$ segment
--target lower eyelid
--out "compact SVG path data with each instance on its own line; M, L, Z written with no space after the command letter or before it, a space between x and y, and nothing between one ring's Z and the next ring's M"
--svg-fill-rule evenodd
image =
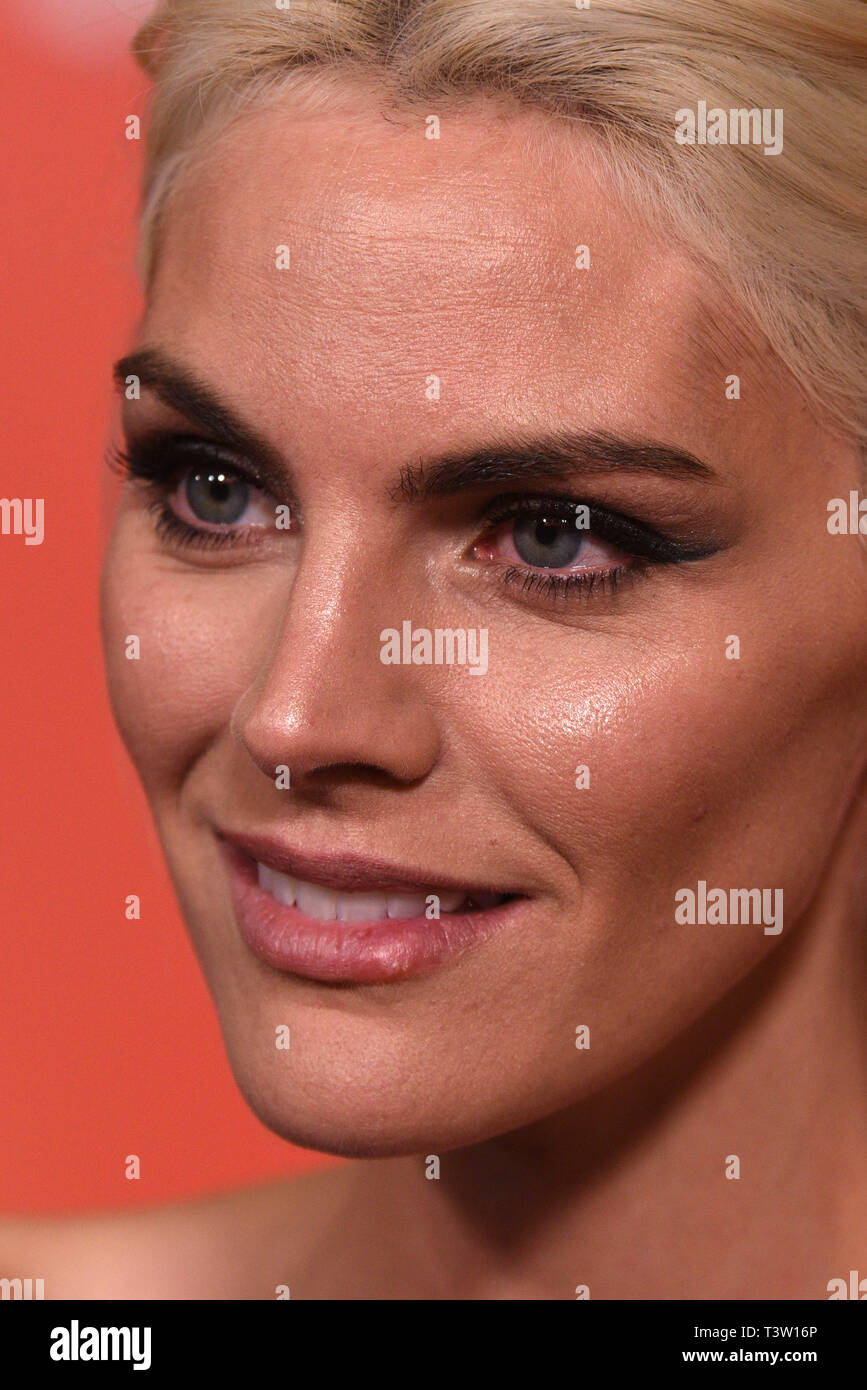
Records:
M219 531L190 525L175 512L162 499L155 499L151 505L155 529L160 538L176 546L198 546L204 548L215 548L236 543L242 533L238 531Z
M589 569L564 575L554 572L547 574L543 571L521 569L513 566L506 569L500 577L500 587L519 586L526 600L552 604L562 602L566 604L587 602L595 597L600 598L610 596L617 592L624 583L632 583L644 570L639 564L604 570Z

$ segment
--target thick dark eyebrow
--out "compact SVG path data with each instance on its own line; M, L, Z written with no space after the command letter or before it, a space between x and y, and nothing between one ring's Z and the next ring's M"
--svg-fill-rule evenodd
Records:
M571 481L578 474L589 476L610 473L648 473L669 478L719 482L719 477L703 462L683 449L648 440L619 436L608 431L582 432L565 431L530 439L504 438L501 444L491 443L478 450L411 464L402 469L399 482L392 492L393 499L417 500L450 496L465 490L530 482L536 479Z
M577 474L588 476L610 473L645 473L677 479L719 482L718 475L692 454L680 448L603 431L587 432L559 431L536 438L524 438L511 435L470 450L408 464L401 469L398 483L388 490L392 501L418 501L452 496L464 491L537 481L574 480ZM286 491L288 466L274 446L243 421L215 391L156 348L141 348L121 358L112 369L117 390L123 390L128 376L137 376L142 387L153 391L164 403L198 424L256 465L262 481L278 495Z
M124 391L127 376L137 376L142 388L149 389L166 404L217 437L223 443L251 461L263 482L279 495L285 493L287 486L287 466L279 453L264 437L254 430L211 388L207 386L191 372L172 361L157 348L141 348L123 357L114 364L112 375L117 391Z

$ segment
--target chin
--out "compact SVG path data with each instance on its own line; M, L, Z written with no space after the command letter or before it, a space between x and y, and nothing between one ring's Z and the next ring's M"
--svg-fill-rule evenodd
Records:
M531 1101L511 1095L499 1097L479 1082L472 1093L460 1090L446 1065L430 1074L411 1056L399 1062L393 1056L385 1057L373 1038L369 1047L356 1046L345 1055L331 1047L287 1071L278 1064L263 1063L261 1051L247 1040L225 1039L233 1076L250 1109L268 1129L295 1146L348 1158L372 1158L436 1154L481 1143L562 1107L562 1096L546 1100L540 1087Z
M409 1096L401 1103L394 1094L387 1105L377 1103L378 1088L359 1076L357 1083L328 1088L325 1095L312 1096L304 1090L276 1092L261 1075L246 1075L233 1067L235 1078L250 1109L269 1130L295 1146L345 1158L368 1159L437 1153L478 1142L484 1136L470 1119L464 1126L459 1115L436 1119L425 1109L422 1097Z

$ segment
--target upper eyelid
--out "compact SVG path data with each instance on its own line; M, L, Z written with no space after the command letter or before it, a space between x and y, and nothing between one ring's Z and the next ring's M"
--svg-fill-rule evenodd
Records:
M498 498L486 504L483 515L491 521L506 520L522 512L534 512L549 508L553 511L558 511L566 518L579 508L587 508L591 518L608 519L619 522L649 536L667 539L663 532L627 513L591 500L586 497L563 493L518 493Z
M588 500L563 494L515 494L513 503L511 497L502 499L507 509L496 512L496 503L488 505L486 512L489 527L514 519L522 513L532 514L547 507L559 508L563 514L582 506L589 510L590 523L585 532L617 546L635 558L662 563L688 562L707 558L719 549L718 543L705 544L684 542L626 513Z
M286 488L276 489L272 479L261 472L256 463L226 444L200 435L184 434L179 431L156 430L139 433L125 430L126 452L134 468L136 462L175 450L181 455L174 469L166 468L162 473L163 480L180 475L195 464L192 458L183 459L184 454L192 455L198 451L204 454L211 453L214 458L228 463L238 477L276 501L290 505L294 514L299 514L299 509ZM158 486L161 480L155 467L147 477Z
M530 493L524 492L498 498L486 504L485 511L487 515L498 514L507 515L520 510L535 510L546 506L562 509L565 513L580 506L587 506L590 511L612 511L569 494L543 493Z
M522 513L534 513L549 508L566 519L579 508L586 508L589 513L591 525L586 530L591 533L595 530L594 517L598 526L608 521L631 531L641 537L666 542L670 540L664 533L628 514L585 499L562 494L516 494L512 497L488 505L485 514L488 525L496 525L515 518Z

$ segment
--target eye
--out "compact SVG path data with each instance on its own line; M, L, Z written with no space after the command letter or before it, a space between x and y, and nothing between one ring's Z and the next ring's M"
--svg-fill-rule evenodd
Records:
M499 561L528 570L571 573L620 569L630 559L630 552L595 534L588 507L562 499L550 502L516 499L511 516L494 527L476 548L477 558Z
M239 523L243 526L266 526L274 524L274 502L244 478L233 473L221 465L189 468L180 478L174 490L167 498L167 503L177 517L191 526L224 529Z
M211 441L159 432L131 441L126 451L114 446L108 452L109 466L141 490L142 496L147 499L159 538L174 547L192 546L210 551L229 546L256 545L266 539L266 531L278 536L298 530L297 519L287 503L276 498L272 490L251 473L229 451Z
M522 562L530 567L545 569L569 569L622 563L625 554L614 547L591 536L587 530L578 528L573 518L542 510L536 513L516 517L506 524L492 543L492 549L501 551L501 558Z
M487 509L484 534L471 549L471 559L486 561L505 587L517 586L521 599L535 602L600 599L614 594L626 581L635 581L655 569L675 567L700 560L714 553L717 547L702 540L675 538L641 520L593 502L587 503L561 495L547 496L512 495L495 500Z

